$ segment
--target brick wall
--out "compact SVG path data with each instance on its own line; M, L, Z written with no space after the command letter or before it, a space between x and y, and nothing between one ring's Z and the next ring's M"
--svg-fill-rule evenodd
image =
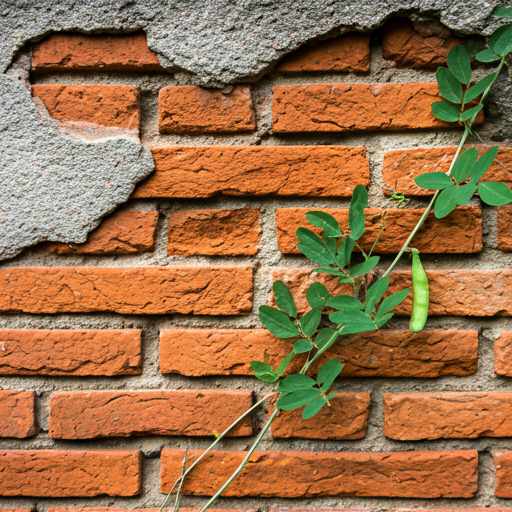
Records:
M412 179L424 170L446 170L460 134L456 127L433 118L429 104L436 99L435 69L460 38L443 32L418 30L407 20L392 20L372 35L352 34L306 45L286 57L257 83L231 86L221 90L179 84L160 67L143 34L115 35L55 34L32 46L32 91L56 120L135 131L153 153L157 171L135 189L131 200L109 216L82 245L46 244L31 249L0 267L0 510L113 510L158 508L180 470L186 448L191 462L214 437L271 388L254 379L248 362L264 358L273 364L289 351L289 342L273 338L258 322L257 308L268 301L272 279L282 279L291 287L300 310L308 309L303 296L312 278L307 261L296 251L295 229L304 224L308 209L324 209L346 226L351 192L358 183L368 186L373 214L387 210L387 227L376 249L385 264L393 258L429 200ZM411 303L405 301L389 329L357 336L331 350L345 364L331 408L304 422L296 412L281 413L242 477L228 489L222 507L241 509L467 509L507 508L512 497L512 397L509 380L512 376L512 208L485 208L476 200L440 221L431 216L413 244L422 251L431 284L431 314L425 331L414 335L407 330ZM183 487L183 507L203 504L240 460L251 436L276 405L275 399L238 426L222 446L193 471ZM490 178L512 183L512 150L503 143ZM411 279L406 262L391 276L392 287L401 288ZM393 187L412 196L405 210L388 198ZM491 144L492 122L480 116L482 145ZM372 242L379 227L369 219L363 247ZM331 291L344 289L332 279L321 279Z

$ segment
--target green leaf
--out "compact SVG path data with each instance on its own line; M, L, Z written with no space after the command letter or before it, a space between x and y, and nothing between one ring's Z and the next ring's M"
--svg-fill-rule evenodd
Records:
M296 409L301 407L321 395L320 389L314 388L310 388L308 389L303 389L284 394L282 394L278 400L277 405L278 409L287 411Z
M255 376L260 380L264 382L271 383L277 381L278 377L272 367L268 364L263 362L257 361L251 361L250 365L252 370L255 372Z
M393 294L385 298L382 302L375 317L376 323L378 318L381 319L389 312L399 305L409 294L410 290L407 288Z
M377 281L368 289L366 299L366 307L365 311L368 315L372 313L376 304L383 296L388 287L389 283L389 276L385 276Z
M339 358L333 358L325 363L319 370L316 380L319 385L321 385L322 392L326 393L326 392L332 385L334 381L339 375L344 367L340 362Z
M307 404L304 409L302 413L302 418L305 420L309 419L315 416L322 408L327 403L322 395L320 397Z
M455 198L457 202L457 204L461 206L466 205L473 196L477 189L476 185L472 183L468 183L468 184L458 187Z
M496 73L492 73L479 81L476 84L469 88L467 90L464 97L464 102L468 103L472 101L484 92L487 87L491 85L496 76Z
M478 158L478 152L475 147L471 147L459 156L455 162L452 169L452 175L455 180L459 183L465 180L469 175Z
M471 59L463 45L455 45L450 51L447 58L448 67L458 81L463 84L468 85L471 79Z
M282 310L290 316L296 319L297 313L296 306L293 298L291 294L285 284L281 281L275 281L273 285L273 290L275 302L278 308Z
M483 104L480 104L476 106L464 111L460 116L460 120L462 121L466 121L477 115L483 108Z
M307 258L321 265L328 266L334 262L323 240L316 234L305 228L301 227L297 229L296 234L300 242L297 247Z
M338 337L336 330L329 328L322 328L316 336L315 341L316 346L320 349L324 349L327 344L334 344Z
M300 334L298 327L292 322L286 313L275 308L263 304L259 309L259 317L263 325L275 336L282 339L290 338Z
M371 318L363 312L355 309L336 311L329 316L329 318L332 322L344 325L341 334L351 334L375 330L376 326Z
M463 45L471 60L478 52L480 52L485 45L484 41L480 40L471 39L464 43Z
M496 30L491 36L488 41L488 46L493 52L501 57L503 57L509 53L512 49L512 25L504 25Z
M493 13L494 16L505 18L512 18L512 9L507 7L502 6L498 6Z
M354 190L349 209L349 219L350 237L356 241L364 234L365 228L364 208L368 208L368 193L366 189L363 185L357 185Z
M436 76L438 84L439 94L445 99L453 103L462 104L463 92L462 85L448 68L444 67L439 67L436 72Z
M417 185L423 188L431 190L441 190L454 184L451 179L448 175L443 172L429 172L424 174L417 176L414 180Z
M500 58L500 57L494 53L491 49L485 49L477 54L476 56L476 60L480 62L485 63L493 62L501 59Z
M379 328L386 324L394 315L394 313L387 313L389 314L385 314L379 317L376 316L374 320L378 327Z
M323 237L341 237L342 235L339 225L335 218L329 214L319 211L311 211L306 213L306 218L313 226L318 227L323 229Z
M441 191L435 202L434 207L434 211L435 217L439 219L445 217L455 209L457 205L456 195L457 193L457 187L453 186L445 189Z
M351 277L356 277L365 274L371 270L379 263L380 257L378 256L370 256L367 260L348 269L348 273L349 273Z
M482 178L485 173L489 168L493 162L499 150L499 146L494 146L487 150L478 160L472 170L470 174L470 179L471 183L476 183Z
M325 286L317 282L313 282L308 288L306 292L307 301L312 308L321 311L324 307L330 295L328 291Z
M283 360L278 367L276 373L278 377L281 377L286 370L288 366L294 358L296 354L296 353L293 349Z
M460 109L456 105L449 103L445 101L438 101L431 104L431 110L435 117L443 121L450 122L457 122L459 117Z
M293 345L293 350L298 354L309 352L313 347L312 343L307 339L303 338L296 341Z
M364 304L355 297L347 295L339 295L341 296L336 296L329 298L327 302L327 306L337 309L359 309L359 310L364 308Z
M335 257L336 263L338 266L343 268L350 262L351 258L352 252L355 246L355 242L352 238L348 236L344 238L339 247Z
M498 182L483 182L478 185L478 191L481 199L487 204L493 206L501 206L512 202L512 192L506 184Z
M321 320L321 312L316 309L311 309L299 320L302 330L306 336L311 336L315 332L319 325Z
M277 387L277 391L282 392L290 392L295 391L301 389L307 389L312 387L316 385L316 381L313 379L303 374L293 374L286 377L281 381Z

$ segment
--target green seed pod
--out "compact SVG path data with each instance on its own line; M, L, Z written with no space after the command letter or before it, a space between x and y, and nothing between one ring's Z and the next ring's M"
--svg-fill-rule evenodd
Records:
M413 300L413 309L410 322L410 330L413 332L420 332L424 327L428 316L429 298L429 287L426 273L422 266L420 259L419 252L417 249L411 249L412 253L412 279L414 295Z

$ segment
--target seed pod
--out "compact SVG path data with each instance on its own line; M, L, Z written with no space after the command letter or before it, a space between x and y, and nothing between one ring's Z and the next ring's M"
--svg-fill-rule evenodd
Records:
M414 295L413 300L413 309L410 322L410 330L413 332L420 332L424 327L428 316L429 298L429 287L426 273L422 266L420 259L419 252L417 249L412 249L412 279Z

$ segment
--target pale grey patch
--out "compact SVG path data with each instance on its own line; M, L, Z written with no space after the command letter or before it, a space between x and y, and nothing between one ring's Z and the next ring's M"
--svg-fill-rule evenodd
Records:
M24 248L42 241L56 241L72 243L84 243L88 233L98 225L102 217L128 199L136 184L155 169L151 152L139 143L124 137L118 137L93 141L68 137L61 134L57 123L49 118L42 118L28 91L11 77L4 74L0 78L0 259L13 257Z

